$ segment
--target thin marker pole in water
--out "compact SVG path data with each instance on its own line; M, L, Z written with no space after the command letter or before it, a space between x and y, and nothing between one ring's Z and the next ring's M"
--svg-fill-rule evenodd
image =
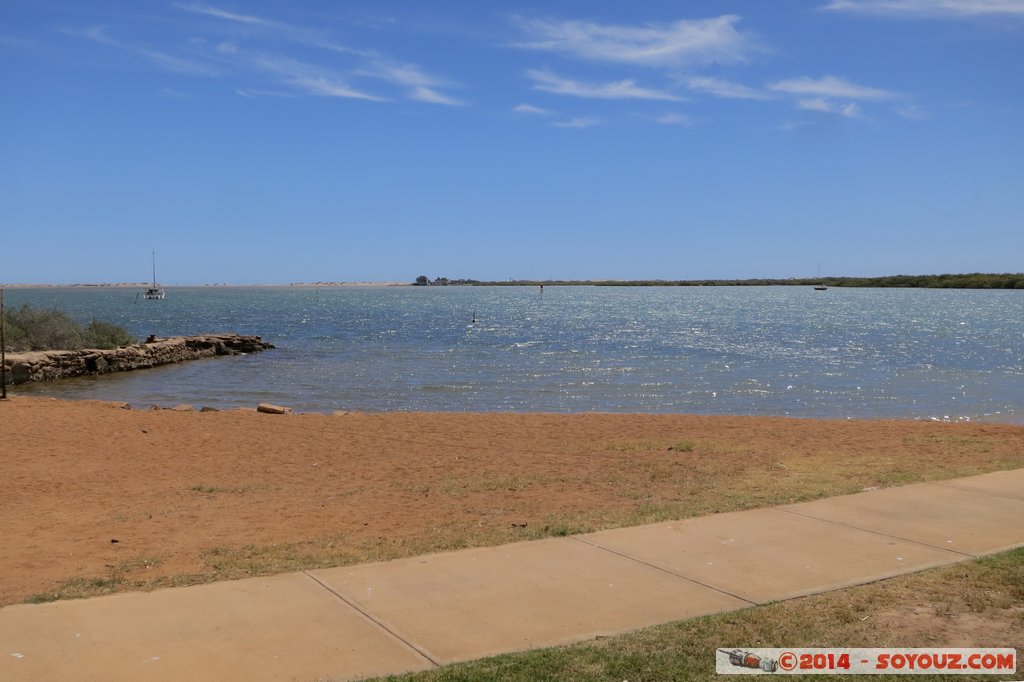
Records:
M4 290L0 287L0 399L7 400L6 369L5 338L5 324L4 319L5 315L4 302Z

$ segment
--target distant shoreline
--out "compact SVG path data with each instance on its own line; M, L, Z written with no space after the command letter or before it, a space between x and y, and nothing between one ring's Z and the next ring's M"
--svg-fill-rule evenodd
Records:
M379 282L324 282L276 284L232 284L228 283L182 284L160 284L165 288L216 288L239 287L259 287L276 288L287 287L310 288L361 287L380 287L411 286L410 282L383 281ZM82 283L62 284L42 283L26 284L22 283L10 284L0 283L0 288L11 289L54 288L68 288L85 289L108 288L126 289L135 288L148 288L152 284L148 282L141 283Z
M767 286L807 286L824 285L830 288L952 288L961 289L1009 289L1024 290L1024 273L966 273L960 274L917 275L900 275L877 277L828 277L775 279L767 278L680 280L622 280L602 279L580 280L513 280L497 281L439 278L428 282L376 281L347 282L349 281L245 284L214 283L161 285L168 288L261 287L271 288L290 287L304 288L389 287L420 286L426 287L447 286L591 286L644 287ZM13 284L0 284L0 288L15 289L46 288L78 288L82 289L103 288L145 288L151 285L147 282L135 283Z
M1024 273L968 273L964 274L918 275L900 275L880 277L827 277L772 279L767 278L737 279L671 280L530 280L484 281L440 278L419 286L606 286L629 287L683 287L734 286L821 286L843 288L943 288L970 289L1011 289L1024 290Z

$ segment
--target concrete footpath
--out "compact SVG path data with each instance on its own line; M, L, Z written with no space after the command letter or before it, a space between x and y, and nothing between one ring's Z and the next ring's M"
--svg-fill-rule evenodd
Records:
M702 615L841 588L1024 546L1024 469L933 483L925 483L803 503L567 537L200 586L35 605L14 605L0 609L0 680L341 680L423 669L504 652L562 644Z

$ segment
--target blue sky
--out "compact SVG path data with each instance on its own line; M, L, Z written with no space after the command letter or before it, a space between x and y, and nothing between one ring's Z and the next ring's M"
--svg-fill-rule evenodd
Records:
M360 2L2 0L0 15L0 283L144 281L155 249L161 281L179 284L410 280L419 275L478 278L712 278L813 276L820 262L823 275L1024 271L1024 0L571 1L543 3L387 0Z

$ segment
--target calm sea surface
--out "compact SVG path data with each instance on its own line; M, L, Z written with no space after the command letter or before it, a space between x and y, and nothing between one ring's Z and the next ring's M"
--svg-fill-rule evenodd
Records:
M169 288L165 301L137 301L136 289L56 288L7 290L7 303L62 308L83 321L96 317L121 324L139 337L230 331L260 335L278 347L263 354L207 360L138 372L16 388L18 393L59 397L124 400L138 406L185 403L223 408L268 401L291 406L300 411L381 410L670 412L846 418L883 417L1024 422L1024 292L903 289L834 289L818 293L807 287L668 288L596 287L446 287L301 288L297 287Z

